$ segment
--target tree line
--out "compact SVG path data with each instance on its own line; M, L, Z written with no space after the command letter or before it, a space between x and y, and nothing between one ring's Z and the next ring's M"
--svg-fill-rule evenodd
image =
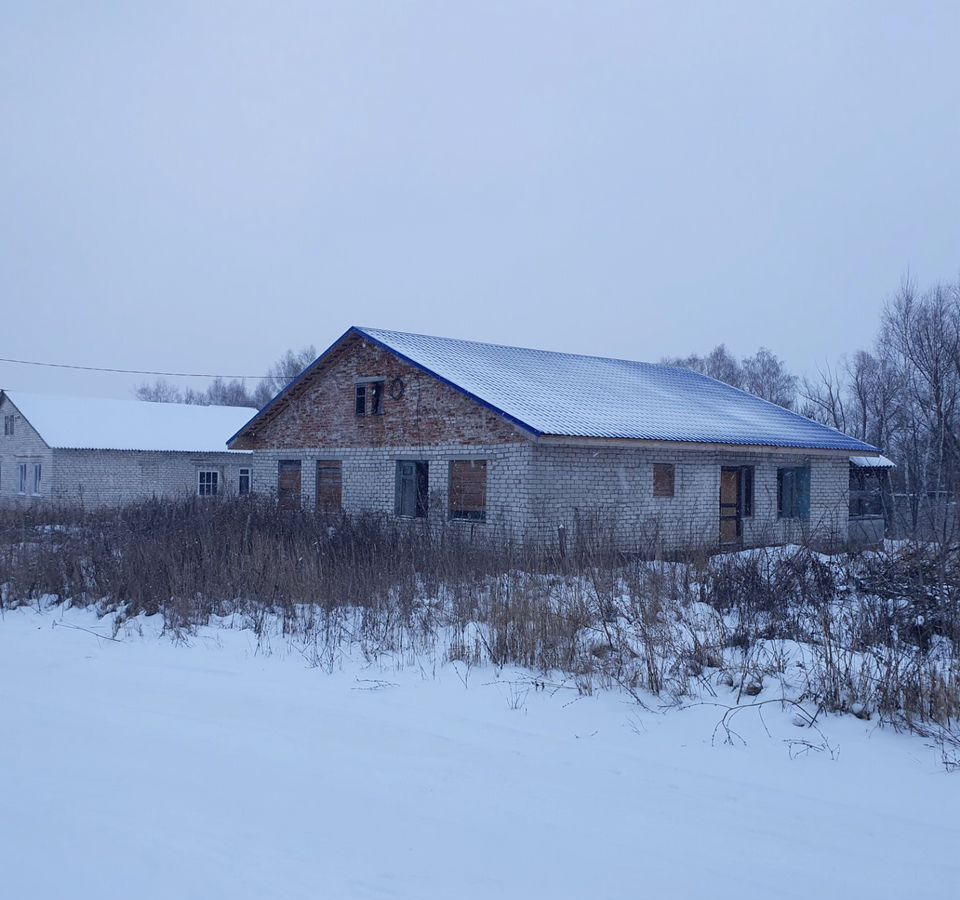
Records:
M760 348L755 355L737 360L722 343L706 355L663 359L664 363L690 368L750 392L880 448L898 465L892 476L895 488L914 494L954 494L960 475L960 283L936 283L922 290L913 279L905 278L892 298L885 304L873 343L843 358L838 365L821 368L813 378L797 378L768 348Z
M260 409L264 406L306 367L316 359L317 351L313 345L309 345L298 351L288 349L268 370L264 378L249 384L247 380L239 378L234 379L214 378L204 390L182 388L163 378L137 386L134 392L137 399L154 402L180 403L198 405L215 405L245 407Z
M771 350L762 346L752 355L737 359L722 343L706 354L665 359L661 362L698 371L877 446L898 464L893 476L896 488L912 493L955 492L960 474L960 283L938 283L921 290L913 279L905 278L892 298L885 304L873 343L808 378L797 378ZM135 393L140 400L261 408L317 357L316 349L310 345L298 351L287 350L269 369L264 379L252 385L241 379L214 379L204 390L184 389L162 379L140 385Z

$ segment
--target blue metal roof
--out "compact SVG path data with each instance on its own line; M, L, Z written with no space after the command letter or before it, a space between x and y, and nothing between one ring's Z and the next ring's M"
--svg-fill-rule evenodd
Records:
M820 449L866 453L879 452L874 447L755 396L698 373L678 367L505 346L370 328L354 328L347 332L362 335L448 383L536 434L596 438L611 438Z

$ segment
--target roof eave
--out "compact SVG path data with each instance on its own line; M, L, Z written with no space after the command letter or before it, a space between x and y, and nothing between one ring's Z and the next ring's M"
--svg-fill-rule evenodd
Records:
M245 450L235 450L227 448L203 449L182 449L147 447L125 447L79 446L57 444L48 447L53 451L87 452L130 453L147 454L147 453L208 455L212 454L229 456L250 455L253 451Z
M875 448L865 449L868 445L856 448L842 447L823 447L788 444L757 443L749 444L704 440L678 440L651 438L613 437L579 435L545 434L538 436L539 443L603 446L664 448L702 450L722 452L755 453L777 453L848 457L854 455L865 456L880 455L880 451Z

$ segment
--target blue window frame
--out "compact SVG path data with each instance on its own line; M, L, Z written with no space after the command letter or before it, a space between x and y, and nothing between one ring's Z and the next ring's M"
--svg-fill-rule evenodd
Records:
M786 519L808 519L810 510L810 471L809 466L797 466L778 468L777 479L778 501L778 517Z

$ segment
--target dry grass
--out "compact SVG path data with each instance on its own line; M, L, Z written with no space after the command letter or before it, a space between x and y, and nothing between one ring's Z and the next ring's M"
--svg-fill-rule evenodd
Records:
M159 613L172 633L181 635L219 615L238 614L258 631L277 620L317 663L331 660L349 644L368 655L433 653L433 657L525 667L540 673L563 673L584 692L616 684L645 704L654 696L667 703L733 688L738 702L774 685L784 698L822 710L848 712L956 741L960 706L960 551L950 546L917 543L888 553L827 557L801 547L709 557L701 552L681 561L653 561L618 553L610 528L580 526L562 560L549 551L477 535L457 526L432 529L387 517L329 517L280 511L270 503L248 500L151 502L95 515L72 509L0 512L0 581L4 606L51 598L130 616Z

